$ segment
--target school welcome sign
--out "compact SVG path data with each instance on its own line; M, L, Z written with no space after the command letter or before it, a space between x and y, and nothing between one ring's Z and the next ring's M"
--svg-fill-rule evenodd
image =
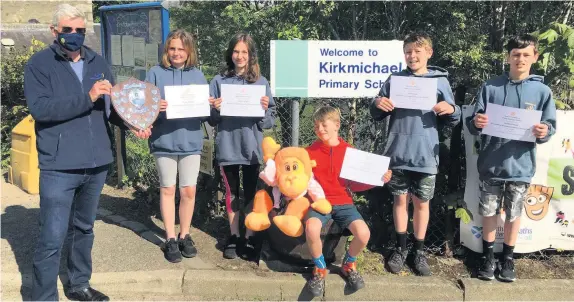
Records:
M516 253L527 253L549 248L568 250L574 250L574 130L574 111L565 111L557 110L557 133L546 143L537 145L536 166L536 172L532 180L524 205L519 233L515 249ZM482 252L482 217L478 213L479 198L480 194L477 167L477 142L480 143L480 137L471 135L465 124L464 133L466 155L467 175L464 199L467 210L472 213L472 220L465 224L461 218L460 229L460 239L462 244L476 252ZM496 237L495 251L501 251L504 231L504 214L499 216ZM473 110L473 106L463 106L463 121L467 122L464 117L470 116Z
M373 97L377 94L385 81L391 73L400 71L406 68L402 47L404 42L398 40L388 41L345 41L275 40L270 43L271 59L271 87L273 96L281 97L351 98Z

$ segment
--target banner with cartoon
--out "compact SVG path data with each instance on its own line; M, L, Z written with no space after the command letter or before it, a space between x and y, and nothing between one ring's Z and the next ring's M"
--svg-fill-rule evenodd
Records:
M532 180L527 197L524 203L524 207L519 234L515 249L516 253L527 253L549 248L568 250L574 250L574 111L559 111L557 113L557 133L546 143L537 145L536 172ZM466 184L464 196L467 212L471 219L466 223L461 218L460 229L460 240L463 245L476 252L482 252L482 218L478 213L479 195L479 179L477 169L477 149L480 143L479 137L471 135L464 124L464 133L466 157ZM495 251L501 251L504 231L504 214L500 214L496 235ZM463 106L463 123L466 117L472 114L473 106Z

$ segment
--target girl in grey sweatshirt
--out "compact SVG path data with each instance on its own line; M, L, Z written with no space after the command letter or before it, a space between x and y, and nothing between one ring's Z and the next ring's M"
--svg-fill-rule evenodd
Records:
M160 89L162 101L161 110L157 120L153 123L152 134L148 141L150 152L154 155L159 176L160 186L160 205L162 217L166 231L166 243L163 250L165 258L171 262L180 262L183 256L189 258L194 257L197 253L194 243L189 233L195 204L196 185L199 172L199 166L203 143L203 131L201 125L210 117L198 118L189 118L167 119L165 110L168 105L165 99L165 86L172 86L208 84L202 72L196 68L196 53L192 36L183 30L174 30L168 35L161 65L152 67L149 71L146 80ZM176 179L179 175L180 201L179 212L180 230L179 237L175 233L175 201Z
M237 257L238 253L246 259L253 259L255 255L255 243L252 234L248 229L246 233L246 238L239 239L239 216L237 215L240 210L250 211L252 201L255 195L262 153L261 145L263 136L263 129L270 129L275 123L275 103L271 94L269 83L260 73L255 43L249 34L239 33L232 38L225 54L226 65L220 74L214 77L210 84L210 102L212 106L210 124L213 126L217 125L216 144L216 158L221 169L226 189L226 204L231 231L231 236L225 246L223 254L225 258L231 259ZM266 93L261 98L261 104L265 112L265 117L243 117L221 116L220 112L221 104L225 102L221 97L221 84L248 85L264 85ZM239 195L239 172L241 168L242 176L244 206L240 206Z

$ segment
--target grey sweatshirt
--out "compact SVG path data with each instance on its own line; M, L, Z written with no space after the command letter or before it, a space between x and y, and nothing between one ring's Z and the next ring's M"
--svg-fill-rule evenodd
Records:
M546 143L556 131L556 109L550 88L544 84L542 76L532 75L521 81L510 80L507 73L487 81L479 91L473 114L466 124L471 134L476 135L481 134L481 129L475 128L474 119L477 113L485 113L487 106L491 103L510 107L542 111L541 123L548 125L548 133L546 137L538 139L534 142L519 141L500 138L487 135L481 135L481 142L477 166L480 180L497 180L530 182L536 170L536 143Z
M437 91L437 102L444 101L454 106L454 112L450 115L438 116L431 111L397 108L390 112L385 112L377 108L373 99L370 108L371 116L377 121L381 120L390 115L389 135L386 142L383 155L391 158L390 169L400 169L431 174L437 174L439 162L439 141L437 129L437 122L439 118L444 119L449 125L454 126L460 122L461 110L454 102L454 97L447 78L449 73L440 67L428 66L428 73L421 75L415 75L408 68L397 73L393 73L387 80L378 95L389 98L390 94L390 77L395 76L438 78Z
M264 85L266 88L266 94L269 98L269 105L264 117L239 117L221 116L218 110L212 108L210 123L213 127L217 125L216 148L216 157L218 164L222 166L240 164L245 165L260 164L263 158L261 146L263 137L263 129L268 129L272 128L275 122L276 109L274 100L272 96L269 84L266 78L262 76L254 83L249 83L242 78L236 76L232 77L225 77L218 75L213 78L210 84L210 96L217 98L221 97L221 84L250 85Z
M152 134L149 140L150 153L157 155L186 155L201 154L203 143L204 133L201 124L209 118L195 118L167 119L165 112L160 112L158 119L153 123ZM175 69L171 67L155 66L150 69L146 78L146 81L153 84L160 89L162 99L165 99L165 86L172 86L196 84L207 84L207 81L201 71L197 68Z

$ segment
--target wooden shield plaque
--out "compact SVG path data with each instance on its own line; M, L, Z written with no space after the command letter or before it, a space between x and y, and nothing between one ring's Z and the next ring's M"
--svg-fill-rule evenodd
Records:
M144 82L134 78L129 79L114 86L111 91L111 100L115 110L126 123L139 130L146 130L157 118L159 113L161 96L160 91L157 87L150 83Z

